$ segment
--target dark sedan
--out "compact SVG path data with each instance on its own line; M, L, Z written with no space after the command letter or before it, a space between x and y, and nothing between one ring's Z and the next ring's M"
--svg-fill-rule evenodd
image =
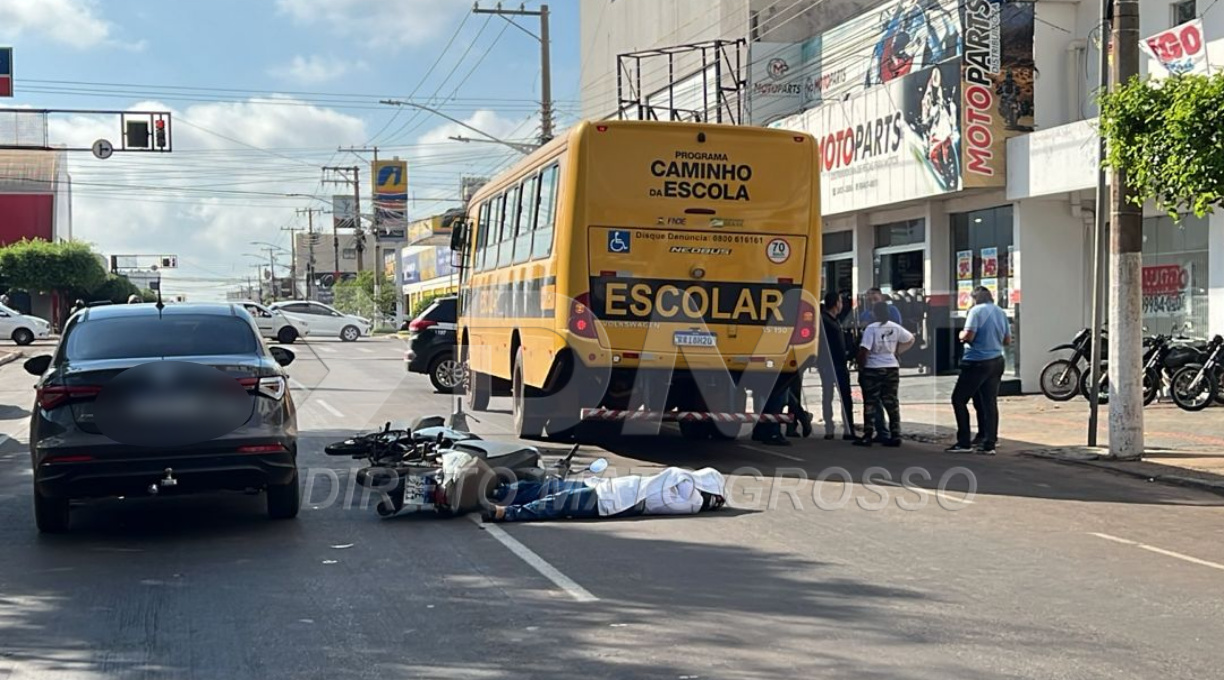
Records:
M410 333L408 350L405 356L405 365L407 372L426 374L436 390L445 393L453 393L461 389L463 377L462 367L455 355L457 320L457 297L447 296L436 300L407 326Z
M36 522L41 532L67 531L71 500L118 496L170 495L215 490L266 490L268 514L274 518L292 518L299 512L296 412L284 367L293 361L293 353L281 347L265 348L254 320L240 306L227 304L177 304L164 307L148 304L90 308L72 318L54 355L37 356L26 361L25 369L39 378L30 435Z

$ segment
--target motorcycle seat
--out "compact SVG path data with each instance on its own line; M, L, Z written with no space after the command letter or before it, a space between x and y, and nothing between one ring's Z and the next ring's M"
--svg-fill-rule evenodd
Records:
M467 440L456 442L453 448L454 450L468 453L485 461L490 467L514 470L539 468L540 452L536 447L526 446L518 444L483 440Z

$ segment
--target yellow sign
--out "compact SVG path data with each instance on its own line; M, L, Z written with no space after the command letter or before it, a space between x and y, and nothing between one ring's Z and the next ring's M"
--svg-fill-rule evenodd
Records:
M406 202L407 198L408 175L406 162L399 160L391 160L389 161L377 161L372 164L373 191L377 201L391 201Z

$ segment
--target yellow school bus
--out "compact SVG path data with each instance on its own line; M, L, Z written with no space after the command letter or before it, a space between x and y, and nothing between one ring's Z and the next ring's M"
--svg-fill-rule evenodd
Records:
M491 394L512 395L515 426L519 436L566 435L582 420L676 420L686 437L734 437L743 423L757 420L746 411L748 389L760 400L814 361L819 326L816 302L822 252L816 143L810 136L787 131L710 124L612 121L583 123L539 149L479 190L469 204L467 224L455 241L464 261L457 343L469 370L465 397L471 410L486 410Z

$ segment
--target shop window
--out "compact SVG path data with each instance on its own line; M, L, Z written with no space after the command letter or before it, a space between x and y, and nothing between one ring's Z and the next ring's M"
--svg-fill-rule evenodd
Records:
M952 289L958 291L958 310L962 315L968 310L963 297L974 287L980 285L993 289L997 303L1006 309L1010 308L1014 252L1013 208L1011 205L952 215L953 240L952 257Z
M833 255L851 253L853 250L853 232L849 230L845 231L826 233L822 235L822 254L826 257Z
M914 219L905 221L875 226L875 248L883 248L908 245L925 245L925 219Z
M824 263L822 270L822 295L831 292L849 295L853 295L853 263L851 259L836 259Z
M1167 216L1148 218L1143 221L1143 241L1142 256L1144 324L1150 333L1173 334L1180 333L1200 337L1207 334L1209 319L1208 287L1209 273L1208 219L1185 214L1178 222Z

